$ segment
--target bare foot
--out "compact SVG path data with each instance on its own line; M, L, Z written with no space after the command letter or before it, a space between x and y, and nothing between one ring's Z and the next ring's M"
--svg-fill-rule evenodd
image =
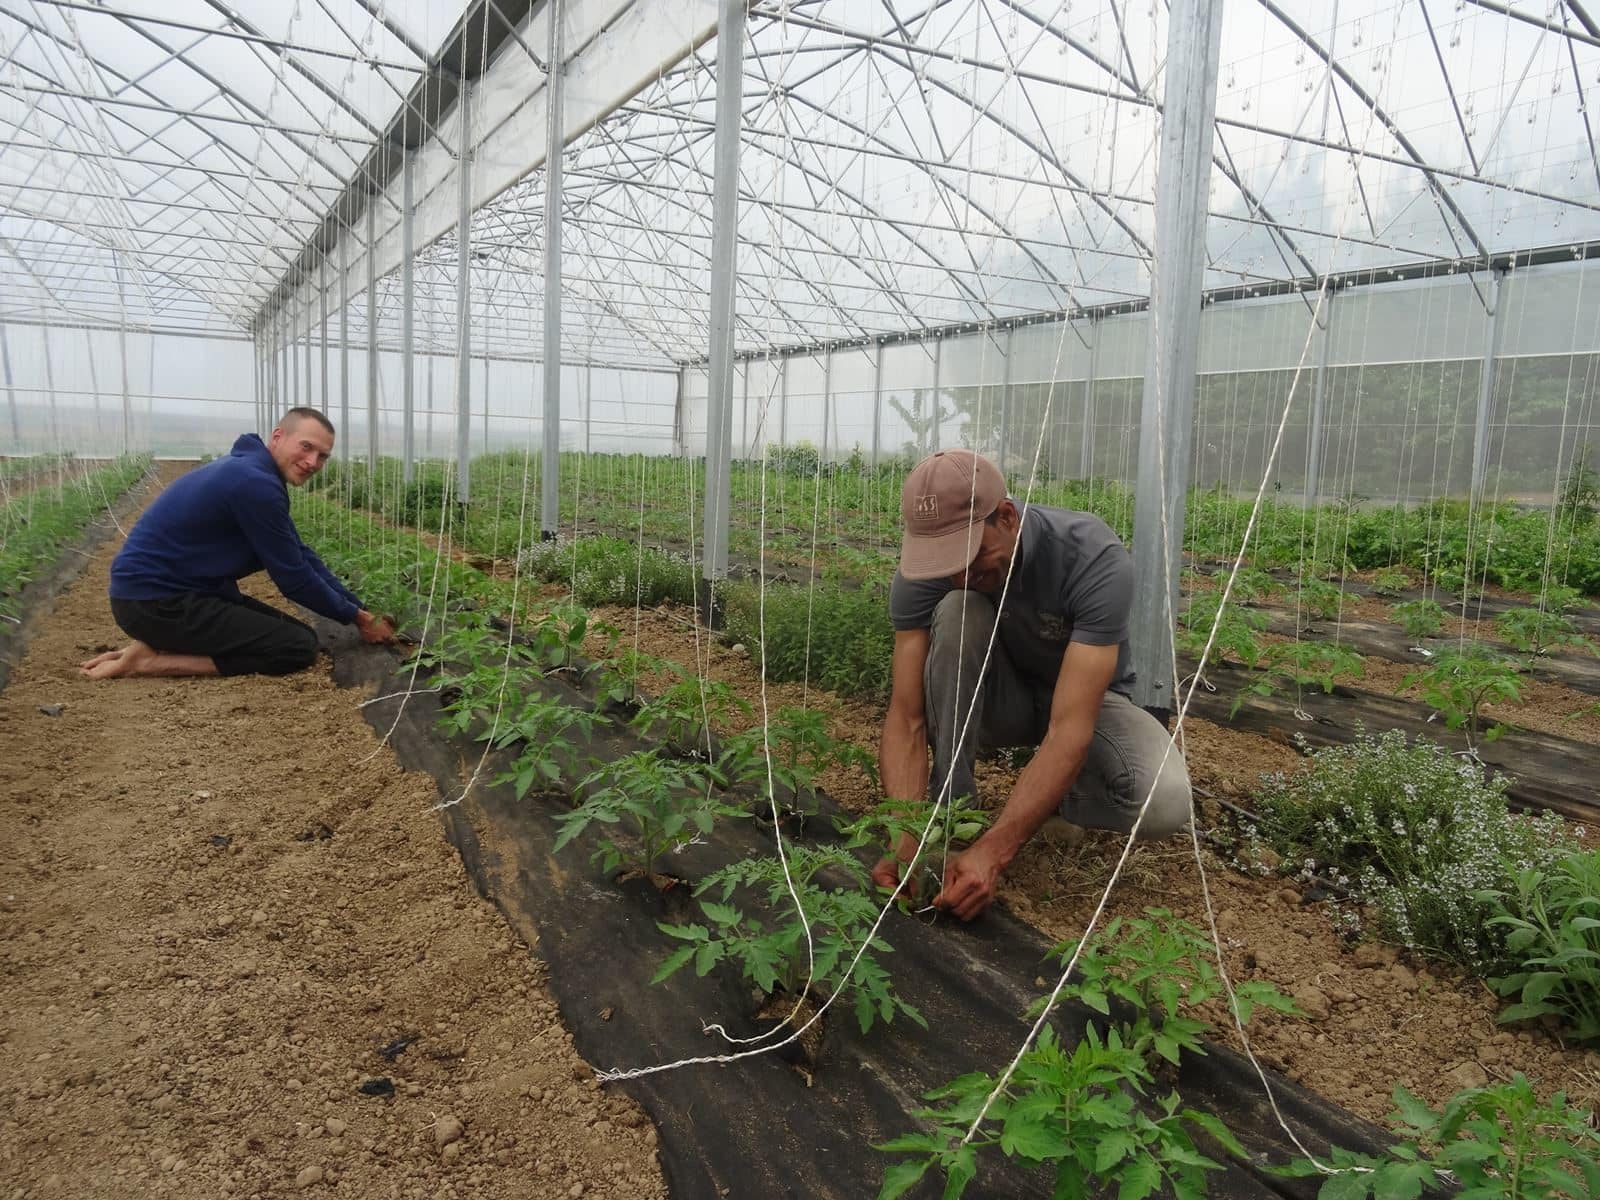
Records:
M122 650L107 652L84 664L82 670L90 679L106 679L130 676L144 673L144 668L158 657L157 651L145 643L135 640Z
M120 659L126 651L127 647L123 649L105 651L82 663L79 670L93 678L104 678L103 674L98 675L94 673L94 669L104 664L114 662Z
M108 652L86 662L81 669L92 680L139 676L162 677L213 676L219 673L212 657L161 652L141 641L135 640L120 651Z

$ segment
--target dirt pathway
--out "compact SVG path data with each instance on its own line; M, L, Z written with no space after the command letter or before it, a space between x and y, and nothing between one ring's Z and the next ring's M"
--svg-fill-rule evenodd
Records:
M402 773L321 665L289 680L87 682L74 667L97 648L121 642L104 601L110 542L42 624L0 702L0 1009L0 1198L289 1196L334 1190L355 1197L652 1197L666 1194L654 1154L655 1131L631 1100L600 1092L563 1028L536 957L512 939L492 907L476 896L440 828L431 781Z

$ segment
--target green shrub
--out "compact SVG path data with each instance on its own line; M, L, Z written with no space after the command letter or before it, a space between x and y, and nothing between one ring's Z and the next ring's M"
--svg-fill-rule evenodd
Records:
M1510 890L1519 871L1552 866L1571 844L1560 819L1550 812L1534 818L1508 811L1503 775L1485 780L1479 765L1452 757L1437 745L1421 741L1409 745L1399 730L1376 737L1361 733L1353 744L1321 749L1295 774L1269 776L1258 798L1259 825L1253 831L1298 870L1334 876L1349 885L1355 900L1375 910L1381 935L1430 956L1453 960L1481 974L1505 968L1507 931L1488 922L1500 909L1484 892Z
M727 588L725 639L753 648L765 646L765 669L769 679L785 681L802 680L845 695L882 698L888 696L894 632L888 617L887 590L881 583L855 587L822 582L811 587L766 586L763 641L759 593L754 584L740 583Z
M520 556L519 567L542 580L570 584L577 602L587 605L613 604L653 606L667 600L691 606L695 603L698 568L688 559L607 535L570 540L551 540L527 547Z

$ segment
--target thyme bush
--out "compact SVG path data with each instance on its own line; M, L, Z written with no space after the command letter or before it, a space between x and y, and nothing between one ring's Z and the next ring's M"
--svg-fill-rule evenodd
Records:
M1348 881L1355 899L1374 910L1381 935L1432 957L1454 961L1481 975L1492 974L1508 966L1506 930L1489 922L1501 910L1488 892L1513 889L1518 871L1549 868L1572 848L1562 821L1552 813L1531 817L1510 812L1505 799L1506 779L1498 774L1486 780L1477 764L1458 760L1436 745L1422 741L1410 745L1401 731L1359 735L1355 743L1315 751L1306 767L1290 776L1271 775L1257 797L1260 819L1254 833L1304 873L1321 872Z

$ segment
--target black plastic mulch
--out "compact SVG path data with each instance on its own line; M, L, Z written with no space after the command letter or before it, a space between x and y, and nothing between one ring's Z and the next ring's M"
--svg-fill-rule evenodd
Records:
M971 926L892 913L882 932L895 951L884 960L900 993L918 1006L930 1025L925 1031L903 1017L864 1036L843 1004L831 1011L815 1072L809 1077L775 1052L724 1065L696 1065L615 1083L642 1103L659 1130L661 1163L673 1195L681 1197L872 1197L890 1160L871 1145L919 1128L913 1115L926 1091L971 1070L998 1071L1013 1056L1027 1028L1021 1015L1056 972L1045 937L997 908ZM588 859L593 843L581 837L556 857L552 801L516 800L509 788L489 784L506 760L496 756L463 801L442 811L447 831L480 890L549 964L552 989L582 1057L598 1068L635 1068L736 1050L701 1024L722 1021L735 1036L755 1033L753 996L723 967L700 979L688 968L655 986L648 980L676 944L657 930L657 921L699 918L687 885L660 892L647 881L613 884ZM1271 1113L1253 1067L1231 1051L1215 1046L1205 1058L1189 1058L1174 1083L1188 1103L1217 1114L1252 1151L1254 1163L1233 1162L1210 1182L1215 1197L1314 1197L1319 1181L1277 1179L1259 1165L1297 1157ZM435 731L436 695L371 704L362 711L380 733L395 725L391 743L404 766L433 774L442 796L454 798L482 751L479 743L445 740ZM1271 1076L1280 1109L1307 1146L1320 1155L1332 1144L1369 1151L1383 1143L1383 1133L1279 1076ZM770 829L752 821L721 821L708 840L673 859L672 870L692 879L736 858L772 853ZM392 653L359 644L350 631L324 627L339 684L387 694L398 689ZM1022 1170L995 1153L966 1192L969 1197L1049 1196L1054 1173ZM1088 1011L1066 1005L1055 1022L1065 1040L1079 1037ZM639 745L623 732L595 752L623 753ZM939 1195L939 1181L932 1176L912 1195Z

